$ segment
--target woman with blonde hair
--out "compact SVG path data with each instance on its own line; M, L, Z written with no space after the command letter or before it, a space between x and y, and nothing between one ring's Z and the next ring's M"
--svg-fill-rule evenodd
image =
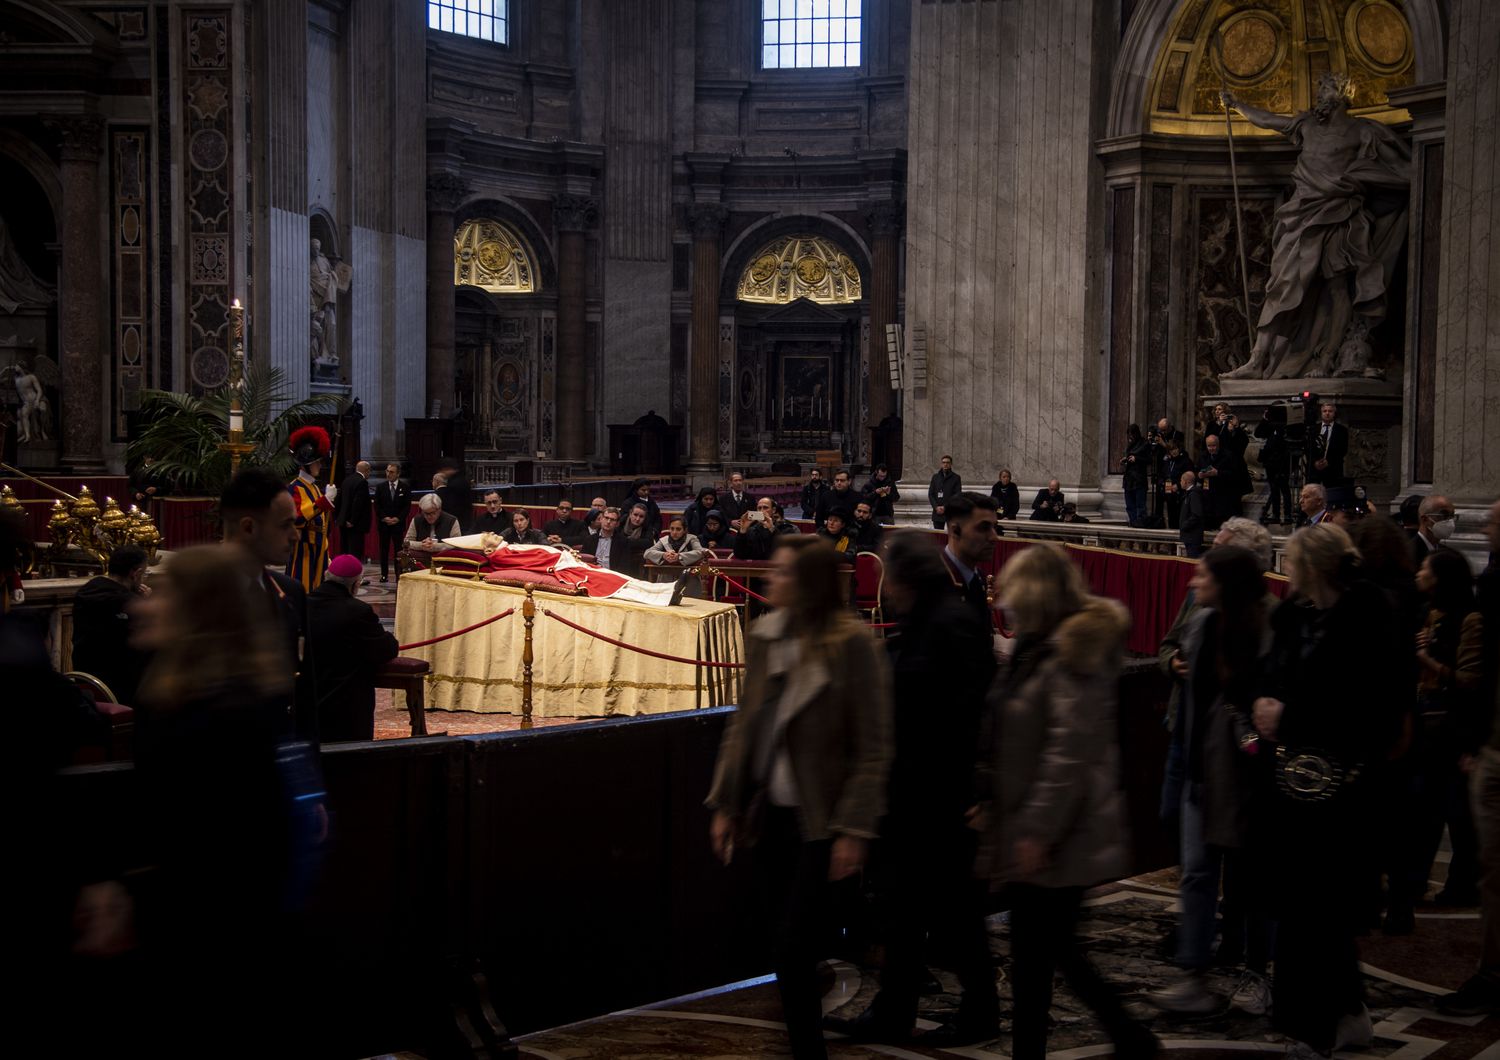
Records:
M1045 1056L1054 967L1104 1024L1120 1057L1144 1057L1158 1051L1155 1036L1128 1017L1112 987L1100 977L1077 944L1076 927L1085 889L1124 872L1124 826L1116 720L1116 689L1130 617L1120 603L1089 595L1081 572L1057 545L1035 544L1009 558L997 579L1009 624L1016 632L1014 651L990 690L991 751L980 760L981 793L988 792L986 849L981 857L993 884L1006 886L1012 907L1013 1058L1039 1060Z
M838 579L839 559L830 547L810 535L778 538L767 583L767 600L775 610L754 622L747 639L746 684L740 703L725 732L706 805L712 810L711 841L715 855L728 865L738 847L749 848L771 929L773 961L793 1055L800 1060L827 1056L822 1033L817 949L827 884L860 872L885 809L891 742L890 680L886 663L872 636L844 605Z
M1251 716L1262 740L1275 742L1275 790L1270 811L1277 856L1267 868L1277 925L1272 1024L1287 1036L1289 1057L1327 1056L1336 1049L1369 1045L1373 1032L1364 1000L1355 939L1368 912L1358 897L1368 889L1369 858L1363 853L1373 842L1370 771L1385 760L1398 735L1400 697L1392 691L1406 686L1410 655L1404 653L1396 617L1388 598L1360 573L1360 554L1345 530L1324 522L1299 530L1288 541L1285 559L1291 597L1277 608L1272 619L1273 643Z
M273 1013L287 1009L272 996L289 973L286 968L284 914L305 892L310 829L326 825L317 792L297 784L288 774L286 740L291 727L286 708L293 682L266 599L247 582L241 563L230 548L204 546L176 553L153 580L153 594L141 601L133 642L155 654L142 682L136 713L136 770L147 860L130 874L140 946L172 1002L171 1034L201 1047L225 996L257 1015L248 1029L264 1041L275 1035Z

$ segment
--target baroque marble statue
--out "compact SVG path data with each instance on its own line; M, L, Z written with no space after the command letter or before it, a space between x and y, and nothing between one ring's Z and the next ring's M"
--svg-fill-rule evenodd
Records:
M348 290L352 271L347 263L332 264L322 252L321 241L315 238L311 240L310 281L311 310L310 333L310 355L315 364L336 365L340 362L337 350L336 313L337 294Z
M1281 133L1299 147L1292 195L1275 213L1271 268L1250 358L1223 378L1259 379L1381 374L1369 364L1367 334L1385 317L1388 286L1406 236L1411 156L1407 147L1385 124L1348 115L1348 79L1326 72L1319 80L1314 108L1288 117L1245 105L1226 90L1221 98L1254 125Z
M16 390L20 403L17 419L17 441L22 444L34 444L48 440L51 412L44 388L35 371L28 371L15 363L9 366L12 375L12 382Z

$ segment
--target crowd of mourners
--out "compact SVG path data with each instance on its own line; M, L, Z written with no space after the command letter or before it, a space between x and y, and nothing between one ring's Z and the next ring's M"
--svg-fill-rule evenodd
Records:
M824 487L817 472L801 498L819 530L800 534L771 498L752 499L738 473L663 523L648 481L634 483L622 507L596 499L582 520L565 500L543 528L513 511L507 541L570 545L605 562L695 564L707 547L765 561L767 612L748 628L742 700L726 728L708 802L715 855L750 858L768 919L788 1035L796 1057L825 1056L825 1028L859 1041L955 1046L997 1038L1002 1019L984 917L1009 908L1012 1056L1044 1057L1055 972L1095 1012L1121 1056L1154 1055L1160 1043L1087 959L1076 935L1088 889L1128 871L1115 701L1131 617L1120 603L1094 595L1063 548L1034 542L990 575L1009 494L946 490L946 460L929 496L944 536L890 527L897 488L882 468L857 492L842 469ZM1160 819L1181 848L1181 909L1173 943L1180 976L1147 998L1164 1013L1266 1013L1299 1058L1369 1045L1373 1031L1362 990L1356 939L1370 930L1411 934L1423 906L1483 906L1484 954L1476 976L1436 1005L1453 1014L1500 1012L1500 635L1500 501L1485 524L1492 560L1476 583L1465 556L1449 548L1455 506L1436 495L1417 504L1413 528L1374 512L1348 527L1317 518L1286 540L1284 592L1273 591L1271 534L1255 521L1228 515L1207 546L1158 658L1172 684ZM220 498L223 544L181 551L145 591L145 556L126 549L78 595L76 657L111 675L137 708L136 767L145 830L139 846L71 855L28 884L39 909L55 907L59 880L86 879L72 917L72 952L98 958L136 952L147 988L174 991L188 1041L226 990L255 1005L269 997L265 958L286 959L288 928L309 892L328 825L315 750L319 740L370 738L371 667L395 654L395 640L356 598L364 564L341 554L312 594L278 570L300 538L290 494L274 474L241 471ZM885 957L875 1001L855 1018L824 1018L818 977L833 885L859 875L878 895ZM27 767L38 792L72 748L97 736L98 718L48 662L44 633L9 615L3 640L7 689L57 706L26 739L48 751ZM884 561L884 639L873 636L843 596L839 568L853 551L879 551ZM951 1024L916 1035L917 1007L933 963L953 970L962 1000ZM39 916L20 941L43 983L62 967L56 921ZM56 823L43 811L28 821L21 848L56 849ZM1209 969L1239 969L1232 993L1215 995ZM1439 892L1427 897L1445 832L1451 851ZM445 505L437 492L412 523L441 524ZM467 528L504 518L496 494ZM128 611L130 658L113 656Z
M806 537L777 541L769 594L774 610L749 630L747 688L723 742L710 796L712 848L727 863L741 851L753 861L774 930L777 979L794 1056L825 1056L825 1028L857 1041L948 1047L997 1038L1000 1013L983 923L986 909L1009 908L1012 1056L1044 1056L1054 970L1101 1020L1119 1056L1153 1055L1160 1045L1084 957L1075 936L1086 889L1125 872L1115 700L1129 618L1119 604L1092 595L1062 548L1040 542L1012 555L985 591L999 515L995 498L963 492L944 496L945 548L915 530L890 530L884 544L886 613L896 624L882 645L838 602L833 551ZM1272 591L1273 538L1259 522L1229 515L1208 543L1159 658L1172 684L1160 819L1181 848L1180 913L1172 944L1179 977L1144 997L1163 1013L1199 1015L1235 1009L1268 1016L1294 1058L1370 1046L1374 1031L1364 998L1356 940L1373 929L1397 936L1418 931L1418 909L1483 905L1483 953L1477 974L1435 1006L1455 1016L1500 1012L1500 681L1500 501L1487 514L1490 564L1476 582L1466 557L1444 545L1455 520L1453 505L1438 495L1424 500L1413 532L1375 512L1350 527L1315 519L1286 540L1283 593ZM860 872L879 897L885 953L880 992L855 1018L823 1017L816 968L833 885ZM955 1021L917 1035L917 1000L931 959L952 970L962 990ZM1209 969L1239 970L1232 992L1215 994ZM988 594L1012 639L996 652ZM1436 866L1445 831L1452 851L1444 872Z

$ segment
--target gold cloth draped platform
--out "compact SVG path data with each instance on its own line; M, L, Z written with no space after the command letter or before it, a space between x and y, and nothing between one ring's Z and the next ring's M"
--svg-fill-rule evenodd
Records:
M655 714L737 703L742 670L694 665L654 658L600 641L543 614L544 608L597 633L640 647L680 657L739 664L744 658L742 629L734 606L686 598L672 608L538 592L533 639L533 712L535 717ZM427 708L520 714L524 625L521 611L526 593L520 589L420 572L400 577L397 597L396 636L400 643L413 643L460 629L514 606L514 615L466 634L403 654L428 660Z

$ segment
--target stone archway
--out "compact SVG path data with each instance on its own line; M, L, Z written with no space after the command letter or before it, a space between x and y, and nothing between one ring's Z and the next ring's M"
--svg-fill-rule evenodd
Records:
M837 219L816 214L769 217L740 233L725 252L720 295L720 437L731 440L732 455L756 459L809 458L818 450L840 449L851 464L869 462L869 312L865 286L871 274L869 249L855 231Z

